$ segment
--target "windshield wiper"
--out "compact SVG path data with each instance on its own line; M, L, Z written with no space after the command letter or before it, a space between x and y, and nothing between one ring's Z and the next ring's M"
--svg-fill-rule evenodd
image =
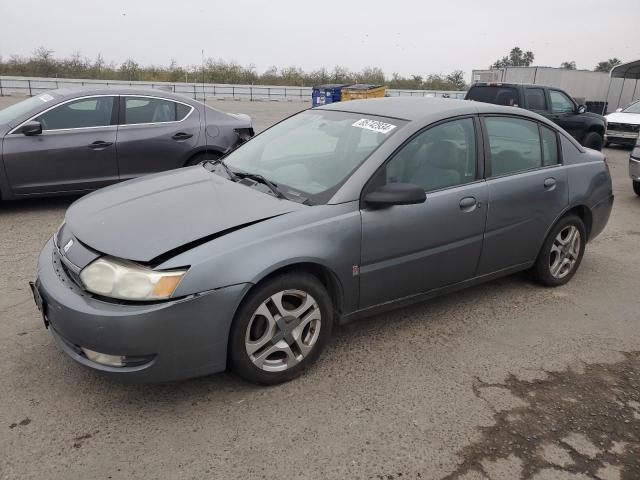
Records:
M221 165L227 174L229 178L230 179L234 181L237 177L237 175L226 165L222 159L215 159L213 160L207 160L203 163L214 165Z
M275 195L278 198L285 199L289 200L279 188L274 184L262 175L254 173L242 172L235 175L244 178L249 178L255 181L262 183L268 187Z

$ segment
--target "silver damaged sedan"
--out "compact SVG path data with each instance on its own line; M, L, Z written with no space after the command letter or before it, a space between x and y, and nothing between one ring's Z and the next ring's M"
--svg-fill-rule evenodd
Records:
M81 364L131 381L166 381L220 372L228 367L248 381L270 385L292 379L317 360L330 339L332 326L527 269L542 285L559 286L569 281L580 266L587 242L599 234L608 221L613 202L611 178L603 154L581 147L568 133L536 113L488 104L447 99L386 98L333 104L299 113L273 126L223 158L188 168L136 179L92 193L69 207L63 224L42 250L32 291L47 326L61 349Z

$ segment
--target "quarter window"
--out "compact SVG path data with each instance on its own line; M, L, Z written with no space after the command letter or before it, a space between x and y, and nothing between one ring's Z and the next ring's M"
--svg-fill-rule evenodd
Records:
M485 121L491 156L491 172L493 176L505 175L542 167L542 158L539 132L537 123L526 120L508 117L486 117Z
M552 113L566 113L573 112L575 108L573 101L566 95L559 91L549 90L552 109Z
M547 110L547 104L544 92L544 90L539 88L526 88L526 96L528 108L532 110Z
M386 183L411 183L422 187L427 191L435 190L462 184L475 180L476 176L476 149L473 119L467 118L449 122L435 126L419 134L400 150L389 162L386 167Z
M93 97L72 101L59 106L35 118L35 120L39 121L42 125L43 130L53 130L107 126L111 124L114 101L114 97Z
M184 119L191 110L190 106L168 100L154 98L140 97L123 97L125 101L125 115L124 124L131 124L158 123L178 121Z

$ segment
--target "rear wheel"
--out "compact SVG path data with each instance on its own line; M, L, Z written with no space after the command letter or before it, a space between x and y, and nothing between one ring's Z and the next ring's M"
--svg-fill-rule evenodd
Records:
M584 253L586 241L586 230L583 222L577 215L568 215L560 219L551 230L545 241L537 259L531 271L534 278L537 282L547 286L558 286L566 284L576 272L581 262Z
M210 160L216 160L220 158L219 154L215 152L203 152L197 154L192 157L185 163L185 167L197 165L205 161Z
M633 189L636 194L636 195L640 196L640 181L633 181Z
M596 132L589 132L586 136L584 140L584 146L598 151L602 150L603 145L604 141L603 136Z
M301 273L291 273L269 279L252 290L239 309L231 329L229 343L229 358L231 368L239 375L250 382L267 385L285 382L298 376L310 365L317 360L330 338L333 321L333 310L331 300L325 288L317 278L309 274Z

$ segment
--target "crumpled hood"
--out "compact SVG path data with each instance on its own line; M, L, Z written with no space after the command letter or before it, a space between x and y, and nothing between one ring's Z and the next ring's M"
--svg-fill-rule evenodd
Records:
M199 166L195 166L135 179L97 191L75 202L66 212L65 220L72 233L78 240L99 252L134 261L147 262L169 251L228 230L307 207L291 201L276 198L249 187L232 182Z
M609 123L622 123L631 124L635 125L640 124L640 114L628 113L616 112L607 115L606 118Z

